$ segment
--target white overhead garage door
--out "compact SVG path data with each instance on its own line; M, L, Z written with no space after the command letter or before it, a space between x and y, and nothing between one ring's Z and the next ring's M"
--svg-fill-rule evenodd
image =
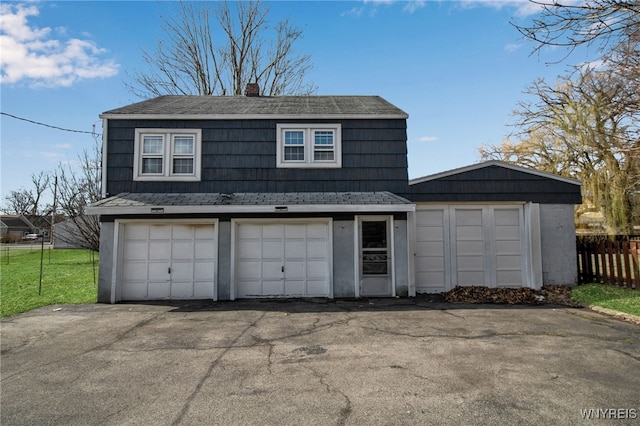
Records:
M234 268L235 298L270 297L331 297L331 262L329 221L313 222L260 223L237 221L235 231L235 263Z
M457 286L518 287L539 287L539 279L531 272L541 268L538 256L532 256L532 232L540 232L535 227L527 226L525 218L525 205L458 205L440 206L418 205L416 212L416 253L415 257L416 285L417 292L438 292L447 291Z
M215 288L215 263L217 246L215 224L209 223L196 224L136 223L125 223L123 227L123 254L121 300L191 299L216 299Z

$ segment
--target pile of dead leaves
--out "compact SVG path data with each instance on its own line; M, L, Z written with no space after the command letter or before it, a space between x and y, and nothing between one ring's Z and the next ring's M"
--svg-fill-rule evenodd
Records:
M571 300L571 287L563 285L543 286L540 290L535 290L528 288L491 288L479 286L474 286L456 287L448 292L444 293L445 301L452 303L483 304L522 304L526 305L555 304L571 306L580 306Z

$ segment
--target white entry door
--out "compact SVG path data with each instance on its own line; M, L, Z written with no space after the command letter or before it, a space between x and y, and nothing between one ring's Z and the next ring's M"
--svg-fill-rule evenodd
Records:
M362 216L357 220L358 226L359 254L359 295L364 297L371 296L393 296L392 232L390 216L372 217Z
M235 230L235 257L234 268L235 298L270 297L331 297L331 261L329 225L328 221L318 222L279 222L259 223L238 221Z
M128 223L123 226L122 277L121 300L196 299L216 299L215 288L215 276L216 240L215 225L210 223L201 224Z

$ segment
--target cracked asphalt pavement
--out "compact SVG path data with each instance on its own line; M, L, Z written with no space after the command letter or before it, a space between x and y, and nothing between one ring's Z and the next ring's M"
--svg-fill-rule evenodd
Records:
M303 424L335 425L346 424L609 424L611 420L587 420L583 409L619 409L617 424L640 424L640 327L586 309L546 306L451 305L428 295L412 299L288 300L49 306L1 320L0 421L1 425L64 424L82 425Z

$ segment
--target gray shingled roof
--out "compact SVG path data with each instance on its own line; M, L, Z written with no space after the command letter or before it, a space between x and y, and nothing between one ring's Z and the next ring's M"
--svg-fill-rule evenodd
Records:
M261 96L257 97L235 96L177 96L173 95L159 97L104 112L100 118L128 118L156 116L165 118L178 117L211 118L248 117L340 117L345 118L349 117L408 118L406 113L379 96L281 96L273 97Z
M231 194L211 193L122 193L99 201L93 204L93 208L134 207L177 206L267 206L290 205L370 205L411 204L409 200L388 192L333 192L321 193L235 193Z

